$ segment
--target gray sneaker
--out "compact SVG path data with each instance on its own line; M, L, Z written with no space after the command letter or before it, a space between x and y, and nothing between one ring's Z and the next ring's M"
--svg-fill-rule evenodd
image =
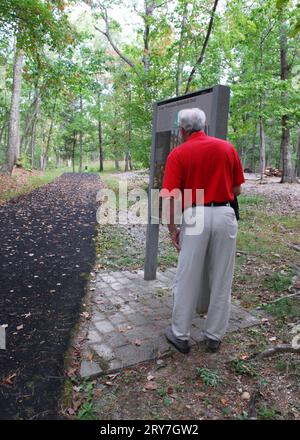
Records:
M176 337L173 332L171 326L168 326L165 332L166 339L168 340L169 344L170 343L179 351L182 353L187 354L190 352L190 347L187 340L181 340Z

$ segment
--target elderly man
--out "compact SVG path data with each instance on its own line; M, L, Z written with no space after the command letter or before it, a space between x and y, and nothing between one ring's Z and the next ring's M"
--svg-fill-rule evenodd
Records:
M183 214L189 212L195 219L203 222L203 228L197 233L187 233L190 227L184 215L180 230L176 227L174 217L174 205L177 200L171 197L171 213L168 226L172 241L179 252L178 265L173 290L173 307L172 324L165 332L167 340L183 353L188 353L190 349L189 344L191 325L196 310L200 313L207 313L204 332L207 351L216 352L226 331L230 315L231 291L234 268L237 228L237 222L234 211L230 204L241 192L241 184L245 182L240 159L233 145L226 141L211 137L204 133L206 118L204 112L197 108L181 110L178 115L180 132L183 143L170 153L167 160L161 195L166 198L170 192L176 189L182 194L189 189L191 196L184 201ZM204 191L204 201L200 202L196 196L199 189Z

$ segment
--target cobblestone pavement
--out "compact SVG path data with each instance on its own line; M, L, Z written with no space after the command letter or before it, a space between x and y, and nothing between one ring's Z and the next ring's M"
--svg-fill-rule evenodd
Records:
M125 368L149 360L156 359L171 352L172 348L165 339L164 330L171 320L172 310L172 283L175 276L176 268L170 268L163 272L158 271L156 281L144 281L142 271L99 272L92 281L90 287L89 299L91 306L91 317L85 330L86 339L82 353L82 359L80 373L82 377L91 377ZM242 328L259 324L259 318L233 303L228 332L232 332ZM202 332L204 322L204 318L197 315L193 320L190 345L192 346L204 340Z

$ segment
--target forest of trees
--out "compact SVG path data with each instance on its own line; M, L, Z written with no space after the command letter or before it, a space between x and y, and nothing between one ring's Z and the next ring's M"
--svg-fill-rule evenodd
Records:
M85 164L97 161L99 170L103 170L103 159L115 160L116 167L129 151L136 166L149 166L152 118L152 105L155 101L187 93L220 83L231 86L231 102L229 128L229 140L236 146L245 168L261 173L267 165L283 169L283 182L293 182L300 173L300 3L292 0L126 0L72 0L0 0L0 164L2 172L11 173L14 165L19 162L26 168L44 169L67 164L71 170L82 172ZM114 17L122 17L122 12L132 19L131 33L125 36L120 22ZM81 12L74 20L74 12L78 7Z

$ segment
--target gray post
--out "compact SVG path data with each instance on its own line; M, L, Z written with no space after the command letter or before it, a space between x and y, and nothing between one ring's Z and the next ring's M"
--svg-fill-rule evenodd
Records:
M149 184L148 205L148 218L146 238L146 248L144 270L144 280L151 280L156 279L157 261L158 248L159 234L159 224L152 224L151 197L151 190L154 184L155 166L156 135L157 117L157 104L154 104L153 108L154 114L153 120L152 141L151 151L150 174Z
M230 98L230 89L228 86L218 85L213 87L213 95L211 115L210 130L210 134L211 136L226 140L227 136L228 124L229 104Z

